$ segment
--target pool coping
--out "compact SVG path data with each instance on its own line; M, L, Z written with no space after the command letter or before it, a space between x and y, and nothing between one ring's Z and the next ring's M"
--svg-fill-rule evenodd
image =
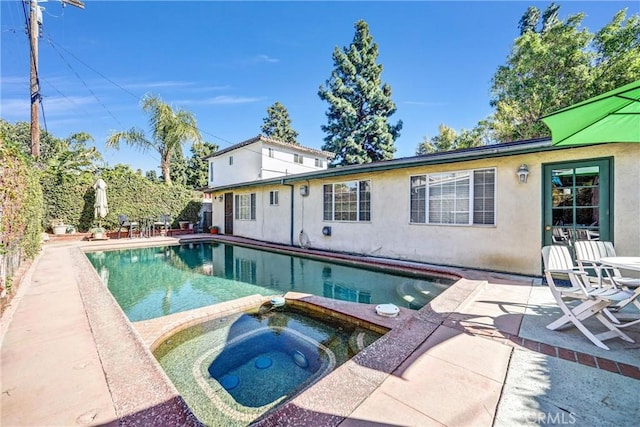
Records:
M151 345L173 330L177 324L202 321L204 317L237 310L264 301L264 297L249 297L207 307L200 315L187 314L179 321L169 319L160 334L150 339L142 326L130 322L102 281L84 253L88 251L164 245L177 245L186 241L215 241L211 239L200 238L191 240L143 241L118 242L114 245L82 245L70 249L76 269L80 291L96 343L118 418L125 423L135 420L141 422L191 426L200 424L151 353ZM438 328L448 317L445 313L453 313L487 281L461 278L419 311L403 309L397 318L379 318L377 322L386 322L389 332L342 365L287 402L254 421L255 425L267 426L285 423L311 423L316 426L336 425L342 421ZM375 318L375 305L345 302L303 294L290 293L287 298L313 304L336 313L367 321ZM433 266L399 265L396 269L415 274L426 274L438 272ZM336 258L353 265L362 265L353 256L336 253ZM333 397L336 389L352 390L337 403ZM362 264L391 265L392 261L376 260L363 260ZM278 248L283 252L299 255L297 250ZM132 376L137 378L136 383L146 385L142 387L131 386ZM333 254L324 253L323 259L333 260ZM443 274L453 275L450 269L444 268ZM263 249L263 245L244 245Z

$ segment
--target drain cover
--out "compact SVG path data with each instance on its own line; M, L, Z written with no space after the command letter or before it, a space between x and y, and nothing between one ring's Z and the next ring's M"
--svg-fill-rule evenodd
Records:
M396 305L392 304L381 304L376 306L376 311L378 315L386 317L395 317L399 314L399 309Z

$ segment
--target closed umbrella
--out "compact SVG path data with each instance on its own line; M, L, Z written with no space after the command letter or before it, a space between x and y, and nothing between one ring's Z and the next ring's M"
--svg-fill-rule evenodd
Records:
M108 207L106 190L107 186L104 180L100 178L96 182L93 187L96 193L94 207L95 211L95 218L102 219L107 215L108 211Z
M551 129L553 145L576 145L613 142L640 142L640 80L634 82L555 112L540 119Z

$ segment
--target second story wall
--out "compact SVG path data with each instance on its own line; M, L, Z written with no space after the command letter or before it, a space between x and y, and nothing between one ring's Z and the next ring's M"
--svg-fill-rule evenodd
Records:
M229 151L218 156L209 158L209 186L219 186L261 179L260 175L262 154L260 146L260 143L256 142L242 147L236 150ZM210 172L213 167L213 174Z

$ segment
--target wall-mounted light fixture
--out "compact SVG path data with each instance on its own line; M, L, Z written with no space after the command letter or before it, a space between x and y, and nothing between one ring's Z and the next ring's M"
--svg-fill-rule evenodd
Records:
M224 198L224 196L223 195L219 195L217 198L219 202L223 202Z
M529 172L528 166L525 164L521 164L516 173L519 179L520 184L521 183L526 183L528 178Z

